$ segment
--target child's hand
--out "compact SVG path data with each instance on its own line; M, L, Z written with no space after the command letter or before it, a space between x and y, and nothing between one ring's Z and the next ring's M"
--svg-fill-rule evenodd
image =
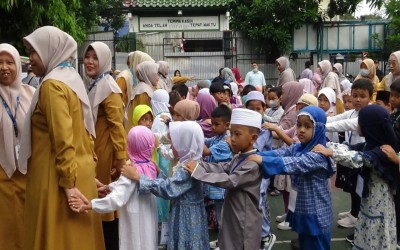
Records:
M324 146L320 144L316 145L312 150L312 152L320 153L327 157L329 157L333 156L333 150L325 147L326 146Z
M64 190L68 200L68 204L69 203L71 199L76 201L79 200L80 202L75 205L71 204L69 204L71 210L75 212L76 212L80 213L86 211L80 206L83 202L83 204L87 204L90 203L84 195L75 187L73 188L64 188Z
M389 145L382 145L380 148L382 151L387 157L390 161L394 163L399 164L399 157L392 147Z
M137 170L135 165L131 163L127 164L129 165L124 165L121 170L121 174L126 177L130 179L135 181L139 181L140 179L140 174Z
M100 182L96 177L95 179L97 189L98 188L105 186L104 185L104 184Z
M195 169L196 168L198 164L197 161L196 161L190 160L192 161L187 162L184 167L185 170L189 172L189 174L192 174Z
M104 185L100 187L98 187L98 194L99 198L102 198L106 196L111 192L108 186L109 185Z
M255 154L251 154L253 155L249 155L246 159L246 161L253 161L257 163L259 165L261 165L262 161L262 156Z
M68 200L68 202L70 207L73 211L81 213L85 212L86 213L90 210L92 209L91 202L90 202L87 200L83 200L72 194Z
M262 128L267 129L273 131L274 131L278 130L279 126L275 124L266 122L263 124L262 123Z
M165 123L169 118L167 115L161 115L160 117L161 121Z

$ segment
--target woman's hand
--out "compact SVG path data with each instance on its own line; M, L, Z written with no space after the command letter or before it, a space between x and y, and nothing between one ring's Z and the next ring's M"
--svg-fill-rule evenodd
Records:
M320 153L327 157L332 157L333 155L333 150L325 147L326 146L324 146L320 144L316 145L312 150L312 152Z
M68 201L68 203L70 203L70 199L80 200L81 204L85 204L86 205L90 203L84 195L75 187L73 188L64 188L65 193ZM78 206L79 204L75 205L69 205L71 210L78 213L83 212L84 212L82 206Z
M130 163L125 165L124 165L121 170L121 174L126 177L130 179L135 181L139 181L140 179L140 174L137 170L136 166L134 164Z

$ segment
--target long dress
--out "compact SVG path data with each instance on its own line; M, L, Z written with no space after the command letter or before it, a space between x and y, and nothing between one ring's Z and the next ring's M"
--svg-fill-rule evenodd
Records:
M203 187L202 182L192 179L188 172L185 171L180 163L174 167L174 172L173 176L169 178L161 172L156 180L152 180L145 176L141 175L139 191L151 191L152 193L165 199L171 199L170 227L169 231L168 250L209 250L209 241L206 214L203 199Z
M123 176L122 176L116 181L111 183L109 187L112 192L104 198L91 200L93 210L100 213L109 213L118 209L120 214L119 223L119 239L120 241L119 250L153 250L157 249L157 239L158 235L157 226L157 209L154 195L148 192L148 193L139 192L137 183Z
M100 216L94 212L79 214L72 211L69 207L64 188L71 188L76 187L90 200L98 196L95 180L95 170L96 166L93 141L84 126L83 113L78 96L64 83L54 80L46 80L41 87L38 102L33 112L31 122L32 144L32 155L28 162L25 215L25 239L24 246L26 250L32 249L37 250L104 250L104 243Z

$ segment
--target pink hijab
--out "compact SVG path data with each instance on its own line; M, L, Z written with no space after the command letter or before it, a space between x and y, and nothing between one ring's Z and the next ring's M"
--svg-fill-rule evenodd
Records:
M304 93L304 83L300 82L293 81L285 83L282 87L283 93L282 101L282 104L284 107L285 112L287 112L292 106L296 104L298 100Z
M199 93L197 97L197 101L200 107L200 119L210 119L212 111L217 107L217 104L214 98L214 97L209 94L201 93Z
M157 172L155 163L152 160L152 154L154 149L155 143L155 139L153 134L150 129L144 126L136 126L131 128L128 134L128 153L130 160L136 167L138 171L153 180L157 177Z

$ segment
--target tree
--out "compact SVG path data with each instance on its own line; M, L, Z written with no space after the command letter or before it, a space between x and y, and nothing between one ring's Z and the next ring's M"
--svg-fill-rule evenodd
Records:
M385 50L385 58L387 59L392 52L400 50L400 1L398 0L389 0L386 6L386 13L388 17L391 21L389 25L387 39L386 37Z

